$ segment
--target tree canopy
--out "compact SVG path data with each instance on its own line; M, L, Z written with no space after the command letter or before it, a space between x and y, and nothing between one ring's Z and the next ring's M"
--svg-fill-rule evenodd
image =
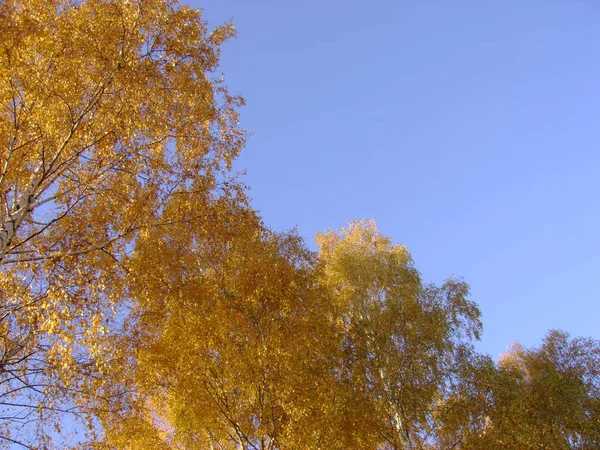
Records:
M216 72L220 44L235 33L228 25L209 31L199 12L168 0L125 1L10 0L0 3L0 142L1 162L0 231L2 364L0 370L0 439L11 440L10 429L33 427L39 437L55 412L87 413L76 396L99 392L105 372L119 357L120 350L111 344L129 300L129 261L137 241L156 227L199 219L222 198L244 203L242 190L227 172L244 141L244 133L238 129L236 108L243 100L229 95ZM193 198L199 209L167 207L175 202L184 205Z
M230 95L217 71L221 44L236 33L231 24L210 29L198 11L170 0L7 0L0 3L0 446L5 448L188 449L290 450L295 449L591 449L600 446L600 342L552 330L539 348L529 349L516 345L497 362L473 349L482 332L481 314L463 279L449 279L439 285L424 282L407 249L381 233L373 221L350 221L346 227L316 235L318 250L313 252L296 232L273 232L252 207L231 165L245 143L237 114L244 99Z

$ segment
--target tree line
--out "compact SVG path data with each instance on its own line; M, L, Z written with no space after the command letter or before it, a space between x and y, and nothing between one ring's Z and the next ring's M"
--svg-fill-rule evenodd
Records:
M241 97L230 94L217 72L221 43L236 34L231 24L210 29L198 11L170 0L6 0L0 3L0 440L4 448L143 449L403 449L595 449L600 447L600 342L551 329L536 349L515 345L497 362L473 349L482 331L481 315L464 280L450 279L440 285L424 283L406 248L380 233L373 221L352 221L344 228L318 233L316 253L294 232L274 233L250 206L244 186L231 168L247 137L237 123Z

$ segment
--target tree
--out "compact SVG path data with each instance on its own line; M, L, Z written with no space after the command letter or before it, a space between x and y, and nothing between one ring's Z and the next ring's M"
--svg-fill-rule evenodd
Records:
M488 412L486 429L475 442L480 448L501 449L521 448L526 449L550 448L555 449L579 449L584 450L596 448L600 445L600 351L600 342L585 338L570 338L566 332L551 330L540 347L529 350L515 344L498 363L498 371L492 385L493 389L492 405Z
M451 279L440 286L424 284L405 247L395 245L370 222L351 222L347 228L318 235L319 254L310 251L296 233L272 233L249 206L243 187L231 172L231 165L244 143L244 133L238 128L236 110L244 101L229 94L217 74L220 44L235 33L229 24L209 31L199 12L170 0L4 0L0 4L0 445L28 448L67 448L72 420L62 421L66 413L92 430L80 448L176 449L428 449L597 448L600 444L600 343L552 331L539 349L514 348L497 364L472 350L481 330L480 315L464 281Z
M139 242L131 268L138 287L133 297L139 302L130 322L137 323L127 341L137 343L133 353L137 362L128 376L134 381L137 405L121 416L105 416L107 443L117 448L191 448L239 449L352 448L395 449L422 448L437 441L446 401L457 393L473 352L468 339L479 335L479 311L467 297L467 285L451 279L441 287L423 285L405 247L392 245L370 222L352 222L348 229L318 235L319 257L306 250L301 239L292 234L276 234L256 227L256 217L229 210L207 230L205 225L163 227Z
M236 108L243 100L230 95L216 75L220 44L235 33L229 24L209 32L198 10L178 6L173 0L8 0L0 3L0 234L0 440L16 440L27 446L30 440L45 441L52 414L66 410L82 414L76 392L85 397L101 391L101 381L111 363L119 358L119 350L111 346L112 334L122 320L129 298L129 261L136 242L160 225L202 218L204 211L165 209L169 201L201 197L206 207L223 196L244 203L241 187L226 174L245 139L237 124ZM32 435L10 433L11 429L21 428L28 424Z
M322 282L329 288L339 311L338 321L341 356L338 379L345 388L345 398L340 410L349 416L339 418L351 426L344 427L347 441L345 448L412 449L422 448L434 441L440 425L438 417L442 406L460 384L460 376L472 353L470 339L478 337L481 329L479 309L468 298L468 286L460 280L448 280L440 287L423 284L405 247L392 244L391 240L379 232L373 222L351 222L347 228L318 235L317 240L324 269Z
M240 449L329 448L326 434L312 431L323 429L329 412L327 402L330 361L335 348L327 299L315 283L315 255L306 249L302 239L292 233L276 234L262 227L255 216L247 210L222 209L219 216L191 227L182 224L160 228L138 242L137 253L140 257L131 262L132 275L137 281L134 296L138 302L131 320L137 322L128 341L137 362L129 376L134 380L138 405L119 416L107 415L104 419L107 444L116 448Z

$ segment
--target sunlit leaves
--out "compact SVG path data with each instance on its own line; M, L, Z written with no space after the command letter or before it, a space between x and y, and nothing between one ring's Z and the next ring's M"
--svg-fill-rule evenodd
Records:
M452 393L465 361L464 354L470 352L469 338L478 336L480 329L479 312L475 304L467 299L468 287L462 281L450 280L440 287L423 284L404 246L393 245L390 239L380 233L373 222L351 222L347 228L318 235L317 239L324 267L324 281L330 288L338 306L342 356L340 372L342 381L353 387L345 394L355 401L346 401L356 408L351 414L360 425L348 431L355 442L366 439L373 448L420 448L433 440L439 427L437 422L438 408Z
M494 381L493 407L490 411L486 433L481 436L490 448L507 449L512 448L535 449L541 448L564 449L591 449L600 446L600 347L600 343L591 339L579 338L570 339L569 334L552 329L545 338L541 347L528 350L516 344L498 363L498 372Z
M326 299L314 281L315 256L305 248L300 238L292 234L275 234L263 228L251 211L241 209L225 209L224 203L203 208L207 216L203 221L160 228L138 244L139 258L132 262L132 275L136 280L135 296L139 302L133 317L138 321L133 333L142 333L128 342L139 345L134 352L139 364L132 375L138 393L144 397L142 408L149 413L133 411L127 419L155 427L167 424L161 442L174 448L301 448L317 439L308 431L323 414L322 398L328 390L320 386L327 382L328 359L332 357L328 340L330 316ZM108 415L106 425L109 442L121 442L132 430Z
M211 31L202 20L200 12L168 0L127 1L11 0L0 3L0 261L2 265L2 330L10 363L1 369L0 398L16 393L32 397L25 407L10 411L8 397L2 414L8 422L31 422L31 413L39 410L37 403L69 393L95 396L108 365L121 358L119 348L112 345L111 333L116 331L128 305L129 259L137 238L166 223L196 219L204 212L164 210L174 197L242 197L236 182L226 174L243 143L244 135L237 127L236 108L243 100L229 95L225 87L213 73L218 64L220 43L235 33L230 24Z
M67 448L70 436L61 420L67 413L90 428L80 448L171 449L485 449L597 448L600 442L599 343L552 331L539 349L529 350L516 346L497 363L473 350L472 343L481 333L480 313L463 280L451 279L438 286L424 283L406 248L380 233L372 221L350 222L346 228L317 235L318 253L311 252L296 233L272 233L249 206L243 187L229 171L245 140L235 112L244 100L229 94L217 72L220 43L236 34L231 24L210 30L199 12L170 0L6 0L0 4L0 445L15 441L40 448Z

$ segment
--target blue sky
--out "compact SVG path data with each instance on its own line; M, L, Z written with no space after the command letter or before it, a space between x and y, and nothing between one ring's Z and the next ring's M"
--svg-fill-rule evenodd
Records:
M472 297L483 311L484 335L479 349L496 357L516 340L527 346L538 345L549 328L563 328L572 334L600 338L598 285L600 280L600 153L600 3L594 0L347 1L193 0L188 4L205 9L205 18L213 25L232 20L240 37L223 45L222 68L231 91L243 94L249 105L242 110L242 126L253 134L236 167L245 170L253 203L273 229L282 230L296 226L314 248L313 234L329 227L339 228L352 218L374 218L383 232L409 248L425 281L440 282L447 276L462 276L472 287Z

